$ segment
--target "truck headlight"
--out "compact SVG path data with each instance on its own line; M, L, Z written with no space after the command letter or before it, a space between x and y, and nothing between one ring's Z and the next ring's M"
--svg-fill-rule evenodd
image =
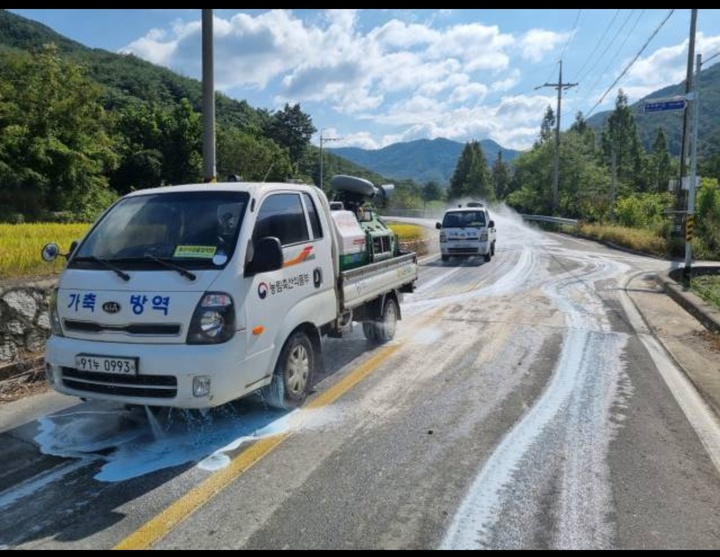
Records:
M446 240L446 234L441 232L439 236L439 241L441 242L445 242Z
M484 242L488 240L488 235L487 231L485 231L480 234L480 241L482 241Z
M227 341L235 334L236 322L234 304L231 296L225 293L209 292L204 295L196 307L189 328L186 340L187 344L219 344Z
M51 294L49 305L49 317L51 334L62 337L64 335L61 324L57 308L58 288L54 288Z

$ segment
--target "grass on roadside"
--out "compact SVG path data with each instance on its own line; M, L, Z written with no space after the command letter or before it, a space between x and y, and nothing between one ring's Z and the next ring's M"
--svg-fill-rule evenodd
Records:
M616 226L612 226L596 224L581 224L578 228L578 233L612 243L637 251L661 257L667 257L671 252L672 248L666 239L659 236L653 230Z
M693 292L710 304L713 304L716 308L720 310L720 275L702 275L693 277L690 282L690 286Z

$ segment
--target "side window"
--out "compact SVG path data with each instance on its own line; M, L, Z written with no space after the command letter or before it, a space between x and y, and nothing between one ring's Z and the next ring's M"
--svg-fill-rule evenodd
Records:
M253 242L255 243L261 238L269 236L277 236L283 246L304 242L309 240L307 225L299 194L274 194L264 200L259 210L257 219L253 233Z
M319 217L313 200L311 196L307 193L303 193L305 204L308 214L310 221L314 239L323 238L323 233Z

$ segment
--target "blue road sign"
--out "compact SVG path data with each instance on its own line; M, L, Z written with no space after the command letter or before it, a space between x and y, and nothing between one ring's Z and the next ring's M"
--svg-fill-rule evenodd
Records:
M648 102L644 103L644 113L678 110L682 110L686 108L688 102L684 99L679 99L675 100L671 100Z

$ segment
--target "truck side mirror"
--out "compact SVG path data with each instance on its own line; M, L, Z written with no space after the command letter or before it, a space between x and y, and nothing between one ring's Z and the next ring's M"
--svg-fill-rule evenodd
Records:
M255 246L253 257L247 264L245 270L245 276L253 276L259 273L274 271L282 268L283 262L283 256L282 247L280 241L276 236L261 238Z
M440 222L436 222L436 229L440 230L442 227L441 223Z
M47 262L52 262L59 256L65 257L67 260L72 254L78 245L78 241L73 241L70 246L68 253L64 254L60 253L59 246L55 243L49 243L45 245L42 249L41 254L42 259Z
M495 224L494 220L489 220L489 228L495 228Z
M46 262L51 262L57 258L60 253L59 246L55 243L48 243L42 248L41 255L42 259Z

